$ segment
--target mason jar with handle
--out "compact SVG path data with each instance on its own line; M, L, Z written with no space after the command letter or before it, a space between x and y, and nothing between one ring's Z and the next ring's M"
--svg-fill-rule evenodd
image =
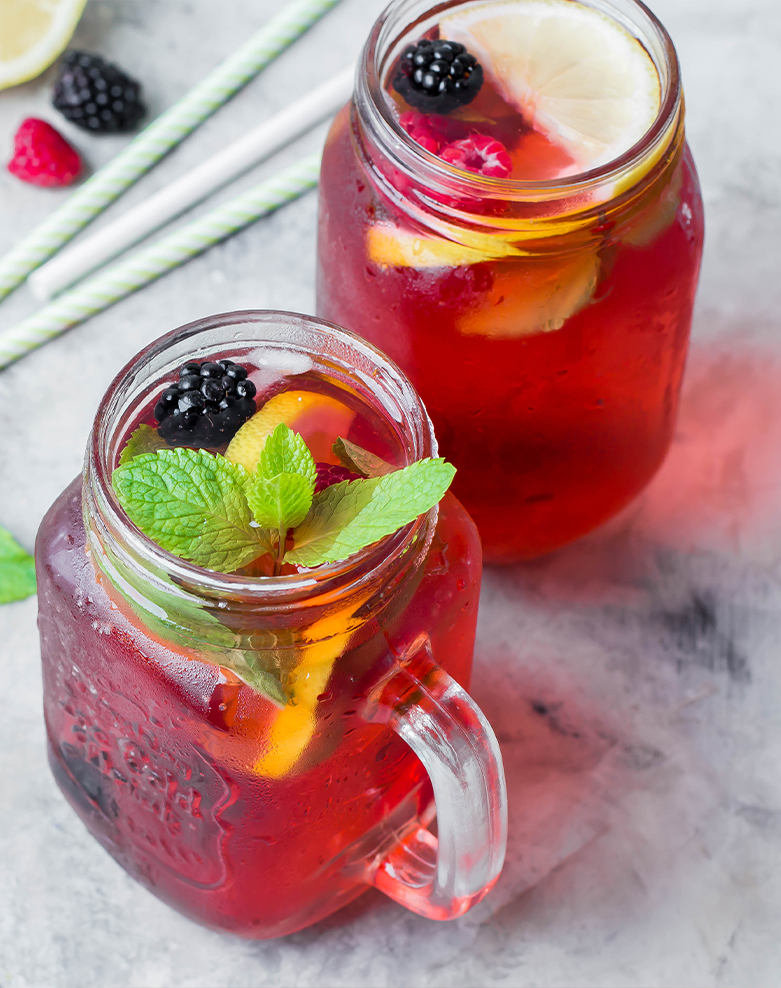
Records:
M191 359L240 361L263 388L289 386L342 395L359 418L383 431L390 457L401 465L436 455L437 447L426 411L406 378L374 347L327 323L286 313L238 312L187 325L146 348L119 373L101 403L87 449L84 471L57 499L42 523L36 547L46 723L51 767L62 791L93 835L128 872L156 895L196 921L240 936L262 939L291 933L328 915L373 884L413 911L438 920L459 916L488 892L501 871L506 837L506 797L500 753L492 730L468 694L481 569L480 544L472 521L452 495L408 527L342 561L272 578L206 571L164 551L132 525L115 496L110 479L128 437L178 367ZM286 698L256 687L267 670L284 671ZM437 837L426 828L436 813Z
M325 145L320 185L317 312L382 347L403 369L427 404L443 453L458 469L453 489L477 523L487 562L509 563L553 551L612 517L643 489L661 464L673 436L703 245L703 210L697 176L686 142L679 62L669 35L647 7L633 0L394 0L374 25L359 66L353 101L337 116ZM404 52L422 39L455 37L476 47L486 77L479 95L465 107L437 111L434 97L421 99L422 110L410 109L395 84ZM536 127L555 131L549 117L586 106L588 127L605 138L626 126L632 144L613 159L579 167ZM652 75L648 129L635 135L631 85ZM480 171L481 153L492 118L506 135L490 166ZM542 82L559 87L546 104L540 93L511 91L535 67ZM602 79L605 99L587 101ZM496 177L511 166L526 177ZM543 41L549 46L544 56L528 48ZM619 55L629 63L621 76Z

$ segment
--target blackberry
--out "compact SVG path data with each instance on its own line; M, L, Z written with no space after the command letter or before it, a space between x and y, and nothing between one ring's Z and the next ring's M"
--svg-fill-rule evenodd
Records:
M477 95L483 84L483 68L461 43L438 39L423 39L415 44L408 45L402 53L393 85L408 104L426 113L446 114L471 102Z
M84 755L76 746L64 742L60 746L61 760L55 757L52 762L53 772L62 789L73 798L77 805L92 814L97 806L108 819L116 819L119 814L119 807L113 796L114 785L101 768L100 762L97 756L88 761Z
M144 115L147 109L141 99L141 87L139 83L124 73L120 68L98 56L79 51L68 51L62 61L52 100L53 106L75 125L93 133L113 133L131 131Z
M160 396L154 410L160 436L171 446L208 447L219 447L229 442L238 430L256 411L256 386L247 379L247 370L228 360L221 360L217 362L207 361L201 364L191 360L180 369L178 383L167 386Z

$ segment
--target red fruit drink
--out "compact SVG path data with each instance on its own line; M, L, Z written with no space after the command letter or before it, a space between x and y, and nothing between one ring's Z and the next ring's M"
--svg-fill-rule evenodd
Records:
M445 671L466 687L470 676L480 578L480 546L473 524L451 494L436 511L346 561L270 579L207 572L169 555L141 536L112 500L109 477L130 434L142 422L154 427L156 402L176 360L230 358L248 368L262 408L283 407L291 391L308 395L308 410L287 423L316 446L332 429L398 466L435 451L429 425L411 389L389 364L373 364L374 352L329 328L288 317L247 313L203 322L149 349L113 384L98 413L84 474L53 504L38 534L37 557L46 721L51 765L59 785L90 831L130 874L168 903L204 925L255 939L283 935L317 921L383 878L381 867L400 837L432 817L430 775L392 726L420 701L414 683L435 694L449 684L473 710ZM236 673L270 668L287 690L287 704L275 703ZM469 908L466 895L453 909Z
M487 561L509 562L546 553L584 534L619 511L648 483L665 456L673 435L704 237L702 207L696 172L684 139L683 107L676 53L663 27L634 0L504 0L465 4L452 0L427 16L425 3L398 0L379 21L367 45L353 103L337 117L326 144L321 182L318 284L318 313L359 333L387 351L409 375L431 414L443 453L458 469L453 489L477 523ZM461 103L452 78L463 80L476 63L484 81L466 80L468 101ZM414 87L416 65L423 88Z

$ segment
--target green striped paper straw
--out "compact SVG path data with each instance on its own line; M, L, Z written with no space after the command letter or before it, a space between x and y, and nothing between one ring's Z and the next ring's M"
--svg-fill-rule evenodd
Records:
M0 370L76 325L100 312L267 214L299 197L317 185L321 158L321 153L317 152L172 233L62 295L35 314L0 335Z
M6 296L34 270L89 223L161 158L212 114L336 4L341 0L292 0L240 48L176 103L150 124L110 162L97 172L69 197L67 201L0 260L0 300Z

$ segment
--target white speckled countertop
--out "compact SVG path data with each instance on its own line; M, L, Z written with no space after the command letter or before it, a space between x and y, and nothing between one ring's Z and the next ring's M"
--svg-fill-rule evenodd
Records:
M777 0L650 0L678 44L687 92L690 140L701 174L708 221L707 248L680 424L671 457L645 495L605 529L548 559L516 569L486 572L473 691L502 741L510 792L510 852L505 874L490 897L462 920L445 925L422 920L372 891L331 920L282 941L245 943L202 930L167 908L130 880L87 834L54 785L45 761L35 599L0 608L0 984L5 988L184 988L206 986L777 986L781 981L781 292L781 85L781 6ZM117 369L145 343L183 322L215 312L252 306L312 311L316 201L311 194L0 374L0 520L30 548L43 512L78 470L95 406ZM75 43L114 58L143 81L153 112L162 111L276 10L279 0L91 0ZM354 57L384 0L347 0L109 211L115 216ZM0 170L0 251L4 251L52 209L64 193L33 189ZM8 158L12 133L24 115L41 115L62 123L47 103L53 73L0 95L0 147ZM115 152L123 139L88 137L63 125L95 168ZM33 300L25 288L0 305L0 330L33 309ZM323 129L283 155L286 161L321 141Z

